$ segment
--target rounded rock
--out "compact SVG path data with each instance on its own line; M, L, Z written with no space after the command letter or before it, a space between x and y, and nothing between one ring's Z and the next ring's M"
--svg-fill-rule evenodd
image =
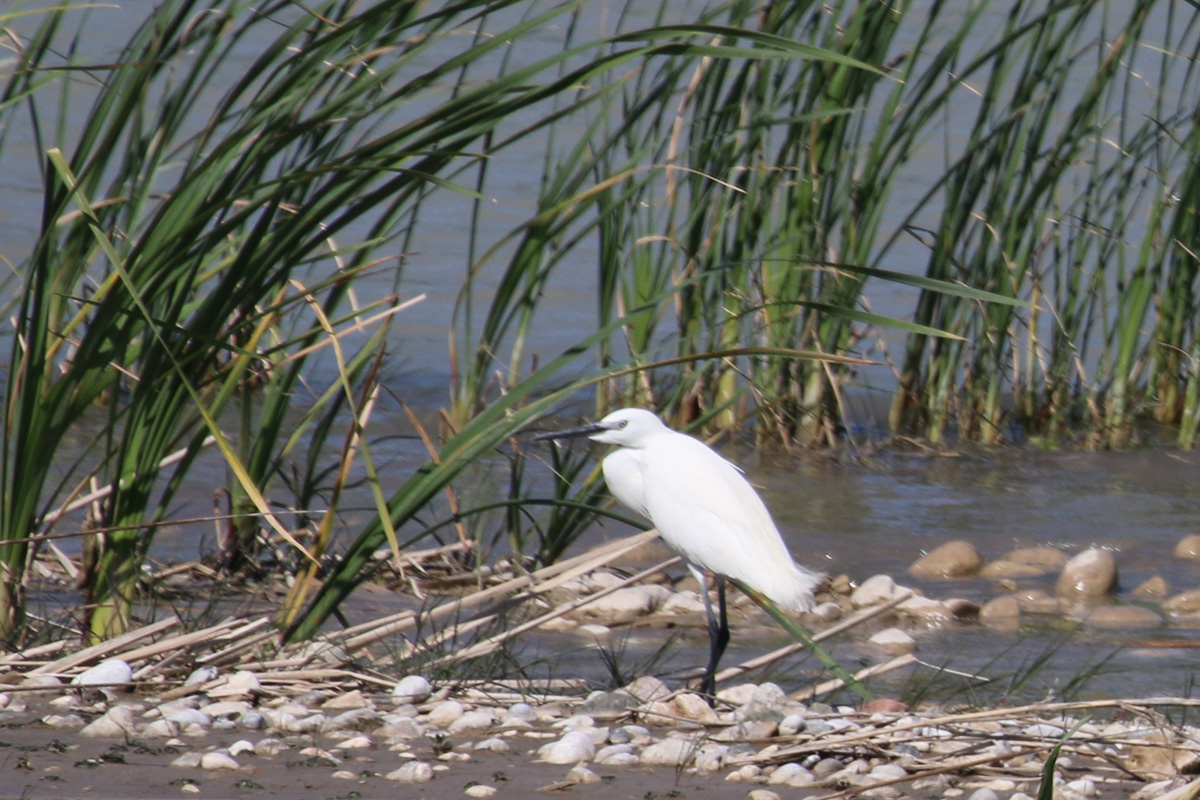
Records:
M1170 584L1162 577L1156 575L1146 580L1135 588L1131 593L1134 597L1150 600L1161 600L1170 594Z
M1091 548L1072 557L1064 566L1056 582L1055 591L1059 596L1075 599L1093 599L1107 596L1114 591L1118 583L1117 564L1111 552L1095 548Z
M95 738L120 737L135 732L135 725L132 710L125 706L116 706L80 730L79 735L84 737Z
M1176 594L1162 603L1163 610L1172 615L1189 614L1200 611L1200 589L1193 589Z
M983 626L1004 630L1015 630L1020 626L1021 605L1018 599L1012 596L1002 596L993 599L982 606L979 613L979 621Z
M484 784L475 784L470 786L465 790L465 794L469 797L478 798L488 798L494 796L497 792L497 788Z
M112 684L127 684L132 682L133 678L132 669L128 663L120 659L110 659L100 663L77 675L71 681L72 685L86 686Z
M798 763L790 762L779 766L767 779L768 785L784 785L792 787L802 787L812 785L817 779L813 773Z
M428 762L418 761L411 761L388 773L384 777L389 780L407 784L423 783L431 781L434 775L432 766Z
M391 695L392 699L397 705L423 703L433 695L433 687L425 677L418 675L408 675L401 679L393 688Z
M1174 556L1179 558L1196 559L1200 559L1200 534L1190 534L1182 538L1176 545L1173 552Z
M581 622L596 622L608 626L626 624L651 613L661 606L670 597L671 591L665 587L655 584L637 586L629 586L598 598L576 609L568 614L569 618Z
M539 758L544 762L554 764L576 764L582 761L590 760L595 754L595 746L591 737L585 732L577 730L567 732L561 739L543 746L538 750Z
M850 600L855 607L859 608L881 604L890 600L896 595L896 587L894 579L886 575L874 575L866 580L851 593Z
M878 632L871 636L868 641L882 649L887 653L897 655L915 652L917 648L915 640L906 632L898 628L892 627Z
M915 577L927 579L951 579L971 576L979 571L981 560L977 550L972 544L964 540L954 540L941 545L920 558L910 566L909 573Z
M435 727L445 729L465 714L464 706L460 702L452 700L447 700L440 703L429 712L428 719L429 724Z
M494 719L491 713L482 711L469 711L464 713L447 726L447 733L459 736L483 732L493 725Z
M240 768L240 764L236 760L226 753L219 751L206 752L201 756L199 765L201 769L210 770L236 770Z
M662 765L676 767L687 767L695 756L695 742L689 740L674 738L667 738L651 744L643 749L640 755L640 763L651 765Z
M1152 610L1141 606L1129 605L1107 605L1095 608L1088 615L1085 621L1089 626L1105 628L1137 628L1141 629L1157 627L1162 624L1162 618Z
M780 795L775 792L765 789L755 789L748 792L747 797L748 800L781 800Z

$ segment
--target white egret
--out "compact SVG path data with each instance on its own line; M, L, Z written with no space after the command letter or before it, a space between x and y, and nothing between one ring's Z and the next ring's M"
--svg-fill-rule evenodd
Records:
M618 501L651 522L665 542L682 556L700 584L708 618L711 656L699 691L710 698L714 695L716 670L729 638L725 598L725 578L740 581L782 607L797 612L809 610L822 575L795 564L763 502L738 468L697 439L668 428L654 413L643 409L627 408L613 412L594 424L537 436L537 440L586 436L594 441L618 446L601 463L608 488ZM715 576L720 616L715 615L706 586L705 570Z

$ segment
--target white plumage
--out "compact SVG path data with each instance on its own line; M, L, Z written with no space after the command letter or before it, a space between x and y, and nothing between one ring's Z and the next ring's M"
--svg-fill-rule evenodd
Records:
M623 409L610 414L596 424L602 431L589 435L593 440L620 446L605 458L602 465L607 486L620 503L651 521L665 542L691 564L715 574L735 579L763 593L780 606L798 612L810 609L821 575L801 567L791 557L765 505L738 468L700 441L666 427L654 413L641 409Z
M797 612L809 610L822 575L797 565L789 553L765 505L738 468L700 441L666 427L656 415L643 409L629 408L615 411L594 424L538 437L559 438L585 435L595 441L618 446L602 463L606 484L619 502L652 522L664 541L684 558L703 585L703 570L717 575L721 613L719 624L704 593L713 645L712 656L702 689L711 694L716 664L728 638L724 604L724 577L735 579L762 593L780 606Z

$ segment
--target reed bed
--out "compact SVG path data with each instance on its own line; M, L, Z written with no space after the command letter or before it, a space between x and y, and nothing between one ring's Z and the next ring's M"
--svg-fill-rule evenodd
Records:
M551 454L551 496L536 497L519 433L565 403L654 405L676 424L724 435L751 424L759 443L835 445L862 432L995 443L1023 438L1117 448L1144 440L1148 423L1193 447L1200 402L1196 319L1197 23L1194 6L1177 0L976 3L718 2L699 8L663 3L652 25L633 3L615 8L611 31L591 30L588 3L467 2L437 6L326 0L317 4L172 1L161 4L111 57L80 56L96 8L3 14L13 54L0 72L0 146L20 127L41 159L39 234L15 274L0 456L0 636L15 644L24 634L25 578L69 508L87 508L88 554L78 577L88 597L77 621L92 644L128 628L150 545L203 453L215 451L227 471L221 539L222 574L251 574L268 559L296 576L277 621L290 640L311 638L387 550L398 565L410 548L457 543L463 569L478 569L505 548L537 570L557 561L599 512L604 493L585 453ZM371 416L389 392L404 407L408 388L388 374L395 324L419 303L404 281L431 195L457 194L475 205L461 227L467 255L455 277L445 407L412 413L429 461L395 488L382 485ZM504 195L496 165L530 141L542 142L528 220L497 235L483 225L483 206ZM595 308L582 310L578 342L548 355L534 348L557 279L595 282ZM349 542L336 536L346 491L357 479L369 487L376 514ZM500 496L470 490L472 470L494 458L504 475ZM852 410L860 396L891 396L888 420L864 420ZM879 361L894 366L895 383L862 378ZM84 417L103 433L71 451Z

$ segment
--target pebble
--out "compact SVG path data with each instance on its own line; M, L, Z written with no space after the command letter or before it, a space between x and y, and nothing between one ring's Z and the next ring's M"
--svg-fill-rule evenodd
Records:
M978 618L980 623L986 627L1003 630L1014 630L1020 627L1021 605L1019 600L1012 596L1002 596L990 600L981 607Z
M747 795L748 800L781 800L780 795L772 791L764 789L755 789L750 791Z
M817 777L813 772L797 763L791 762L779 766L767 779L768 785L784 785L792 787L800 787L809 786L817 782Z
M428 715L428 723L435 728L445 729L464 715L465 709L461 702L454 700L447 700L440 703L431 710Z
M875 575L866 580L851 593L850 601L857 608L861 608L881 604L890 600L896 595L896 585L892 577L885 575Z
M201 769L210 770L236 770L240 768L240 764L232 757L227 753L219 751L211 751L203 754L200 759L199 765Z
M132 669L128 663L120 659L111 659L102 662L75 676L71 681L71 685L90 686L108 684L126 684L132 682L133 678Z
M948 579L968 577L978 572L981 565L981 559L974 545L964 540L954 540L943 544L918 559L909 568L909 573L915 577L926 579Z
M914 652L917 648L915 640L906 632L898 628L892 627L878 632L871 636L868 641L880 648L885 652L896 655Z
M251 696L261 691L261 684L254 673L246 670L239 670L229 677L225 684L215 687L207 692L210 698L229 697L238 697Z
M697 743L691 740L676 738L666 738L649 745L643 749L639 757L639 763L650 765L662 765L676 767L685 767L693 761Z
M475 784L470 786L465 790L465 794L470 797L479 798L486 798L491 797L497 793L497 788L483 784Z
M601 776L590 769L581 765L577 765L569 770L565 779L579 785L590 785L599 784L602 780Z
M568 731L561 739L538 748L539 758L546 763L557 764L574 764L593 758L595 751L595 746L590 736L582 731Z
M418 675L407 675L395 684L391 693L391 698L397 705L422 703L429 699L433 693L432 685L425 677Z
M493 715L489 712L475 710L463 713L446 727L447 733L453 736L460 736L479 733L488 730L494 723ZM433 716L431 712L431 723L433 723Z
M627 624L656 610L669 598L671 592L667 587L654 584L624 587L568 612L567 617L579 622L598 623L607 626L613 626Z
M102 738L121 737L134 733L136 728L132 710L126 706L114 706L103 715L85 726L79 731L79 735L88 738Z
M1072 599L1094 599L1111 594L1116 588L1118 581L1118 574L1116 562L1111 552L1095 548L1091 548L1072 557L1063 567L1055 586L1055 592L1060 596Z
M411 761L388 773L384 777L389 780L407 784L423 783L431 781L434 775L432 766L428 763L423 761Z
M1200 534L1190 534L1183 537L1176 545L1173 552L1174 556L1179 558L1196 559L1200 559Z
M1094 627L1120 629L1136 629L1155 628L1161 625L1163 621L1159 614L1149 608L1135 605L1106 605L1092 609L1085 619L1087 624Z

